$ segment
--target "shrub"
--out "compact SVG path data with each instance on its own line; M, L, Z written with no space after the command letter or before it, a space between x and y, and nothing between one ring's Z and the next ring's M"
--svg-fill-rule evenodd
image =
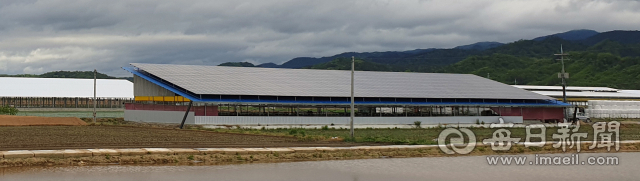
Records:
M189 160L194 160L194 156L192 155L190 155L186 158Z
M0 115L17 115L18 111L19 110L13 107L5 106L4 107L0 107Z
M325 126L322 126L321 129L324 130L329 130L329 128L326 124Z
M421 128L421 121L414 121L414 126L417 128Z
M295 129L293 129L289 131L289 135L295 135L299 132Z
M480 123L479 119L476 119L476 125L479 125Z

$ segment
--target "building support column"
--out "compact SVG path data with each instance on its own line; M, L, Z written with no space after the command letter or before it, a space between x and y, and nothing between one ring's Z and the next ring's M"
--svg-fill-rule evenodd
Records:
M189 112L192 106L192 103L194 102L190 101L184 116L180 126L180 129L183 129L183 127Z

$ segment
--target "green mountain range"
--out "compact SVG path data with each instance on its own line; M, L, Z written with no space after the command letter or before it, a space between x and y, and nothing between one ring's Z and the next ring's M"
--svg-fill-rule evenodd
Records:
M421 49L399 52L368 52L360 53L348 52L329 57L315 58L305 57L295 58L277 67L280 68L297 68L351 70L351 56L356 57L356 70L371 71L396 71L419 72L456 73L474 74L508 84L529 85L560 85L561 81L556 74L561 71L561 63L554 54L559 54L561 44L565 53L570 54L564 62L566 70L571 76L567 81L569 86L603 86L622 89L640 89L640 31L613 31L600 33L590 30L575 30L567 32L544 36L529 40L521 40L505 44L494 42L480 42L475 44L459 46L451 49Z

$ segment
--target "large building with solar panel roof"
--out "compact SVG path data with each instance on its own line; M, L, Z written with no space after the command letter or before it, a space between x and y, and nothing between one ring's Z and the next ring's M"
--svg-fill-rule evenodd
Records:
M350 71L334 70L295 69L239 67L131 63L131 67L122 68L134 74L134 91L135 103L126 104L125 119L131 121L180 123L186 114L186 124L221 125L343 125L349 123L350 103ZM560 121L563 117L563 109L572 106L551 97L535 93L474 75L466 74L387 72L364 71L355 71L355 124L378 125L405 125L420 121L424 124L471 123L482 122L489 123L498 122L501 118L506 122L521 123L525 120Z

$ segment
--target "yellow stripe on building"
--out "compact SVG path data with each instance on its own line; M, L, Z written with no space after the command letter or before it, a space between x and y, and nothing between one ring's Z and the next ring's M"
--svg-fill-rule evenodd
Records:
M135 101L148 101L165 102L189 102L190 100L181 96L135 96Z

